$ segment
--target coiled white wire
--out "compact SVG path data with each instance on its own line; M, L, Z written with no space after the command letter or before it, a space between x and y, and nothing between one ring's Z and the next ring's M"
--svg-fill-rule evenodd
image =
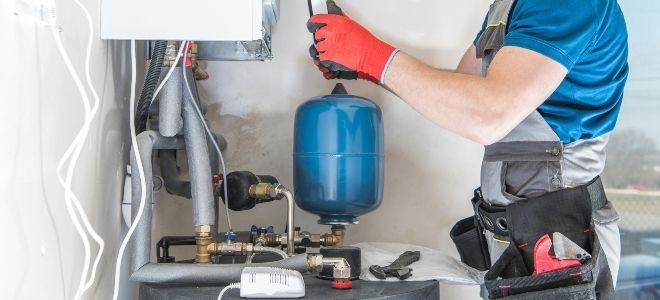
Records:
M92 122L98 111L100 99L92 83L90 70L91 50L94 30L91 15L85 6L77 0L73 0L84 13L87 21L88 29L88 36L85 60L85 73L87 86L95 100L92 106L79 75L75 69L63 44L55 23L55 14L53 9L51 19L51 33L54 39L59 53L75 83L83 101L85 118L82 126L75 138L58 162L57 175L59 181L65 191L64 195L67 211L76 229L82 240L85 254L79 285L73 299L80 299L85 292L94 284L96 271L104 250L104 241L93 228L82 205L72 189L72 182L79 157L88 135ZM91 256L91 249L86 232L98 243L99 249L92 268L90 278L87 280ZM62 175L62 171L67 161L69 162L67 168L66 175ZM84 229L75 213L76 211L83 221Z

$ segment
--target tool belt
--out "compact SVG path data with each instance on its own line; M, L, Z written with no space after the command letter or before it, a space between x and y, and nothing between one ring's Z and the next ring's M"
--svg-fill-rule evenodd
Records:
M485 286L491 299L505 298L510 299L548 298L553 299L608 299L614 297L612 279L606 259L594 230L593 212L605 207L608 203L600 178L596 178L589 184L548 193L538 197L518 201L506 207L488 204L481 196L481 191L477 189L472 200L475 215L460 221L451 230L450 235L456 246L462 261L469 266L482 271L487 271L485 277ZM535 244L545 235L552 235L559 232L590 254L591 258L578 266L534 275L534 256ZM486 231L490 231L497 243L509 243L497 261L491 263Z

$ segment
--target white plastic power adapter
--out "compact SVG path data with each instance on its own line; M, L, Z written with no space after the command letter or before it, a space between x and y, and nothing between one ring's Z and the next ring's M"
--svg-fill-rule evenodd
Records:
M240 292L240 296L244 298L300 298L305 296L305 284L301 273L297 271L278 268L266 267L245 267L241 275Z

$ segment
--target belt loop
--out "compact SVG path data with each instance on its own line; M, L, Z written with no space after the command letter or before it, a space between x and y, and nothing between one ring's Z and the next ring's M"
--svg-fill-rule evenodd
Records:
M482 198L481 188L477 188L474 192L474 197L472 200L473 209L475 218L475 220L477 227L481 229L480 231L487 229L487 228L484 223L483 217L480 213L479 207L484 203L483 196ZM484 234L484 232L480 232L480 234Z
M482 203L484 199L483 200L483 195L480 187L474 190L474 196L476 199L481 201Z

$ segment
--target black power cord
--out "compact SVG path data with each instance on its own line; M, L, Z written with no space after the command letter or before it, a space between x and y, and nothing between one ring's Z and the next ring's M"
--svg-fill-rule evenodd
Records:
M151 58L151 62L147 73L142 91L137 106L135 119L136 135L146 130L147 124L148 122L149 110L152 98L160 80L163 63L167 48L168 41L159 40L155 42Z

